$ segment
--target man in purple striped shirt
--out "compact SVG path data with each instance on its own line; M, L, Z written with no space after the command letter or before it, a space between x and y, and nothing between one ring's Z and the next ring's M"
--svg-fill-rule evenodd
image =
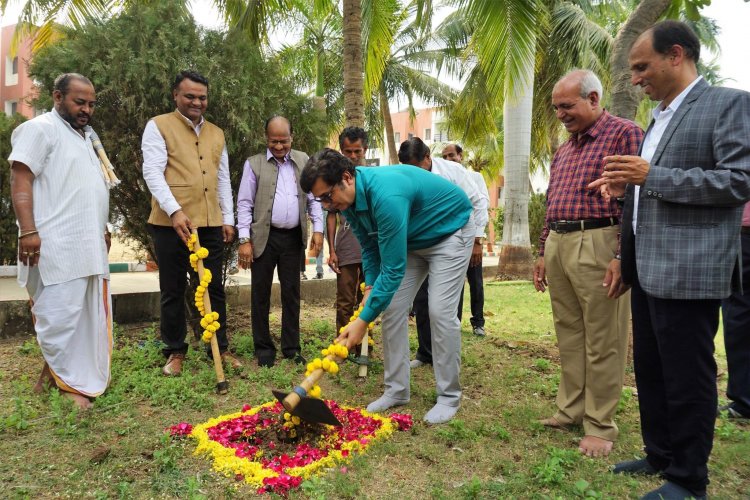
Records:
M534 284L537 291L544 292L548 282L561 363L561 376L556 400L557 410L553 416L539 421L545 426L559 428L582 424L585 436L579 443L580 452L591 457L608 456L618 432L614 418L622 387L627 349L628 322L630 314L629 297L620 281L619 240L619 220L621 212L615 200L606 201L595 192L587 189L587 184L602 175L605 156L616 154L636 155L644 134L635 123L611 115L601 107L602 84L590 70L574 70L560 79L553 89L552 104L559 119L571 135L557 150L551 165L545 224L540 239L540 255L534 269Z
M299 327L300 301L300 264L307 238L307 218L308 212L313 223L312 249L320 251L322 245L323 218L320 203L301 190L299 182L300 172L309 158L305 153L292 149L293 131L291 123L285 117L277 116L266 121L267 150L248 159L245 163L238 194L238 225L239 239L238 264L243 269L251 268L252 276L251 299L251 318L255 353L260 367L271 367L275 364L276 348L270 335L269 319L271 289L275 270L277 271L281 287L282 316L281 335L281 348L283 356L299 364L306 363L301 354Z

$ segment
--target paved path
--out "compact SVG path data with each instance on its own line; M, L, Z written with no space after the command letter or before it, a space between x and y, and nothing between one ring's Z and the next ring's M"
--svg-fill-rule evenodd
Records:
M133 272L111 273L111 289L113 294L137 293L142 292L159 292L158 272L145 272ZM29 299L25 288L19 287L15 277L1 277L0 282L0 301L12 301ZM251 283L251 274L249 270L245 271L241 270L236 274L231 276L228 284L247 285ZM483 265L488 266L495 266L499 263L497 257L488 256L483 258ZM306 268L306 274L309 280L316 275L315 264L308 264ZM333 279L336 275L324 264L324 279ZM278 278L274 274L274 282L278 282Z

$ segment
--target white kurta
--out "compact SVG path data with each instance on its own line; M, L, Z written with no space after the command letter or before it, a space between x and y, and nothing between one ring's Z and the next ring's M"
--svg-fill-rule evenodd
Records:
M41 240L39 264L33 269L19 262L19 284L26 286L32 299L36 333L42 352L59 388L93 397L102 393L109 383L112 342L111 298L108 288L109 270L104 232L109 213L109 194L99 162L90 140L90 128L83 138L54 110L22 124L14 131L11 139L12 149L9 162L17 161L26 164L35 176L33 187L33 208L35 225Z
M85 139L53 110L20 125L11 135L12 151L8 159L10 163L17 161L26 164L35 176L33 187L33 202L34 220L42 242L40 252L39 269L43 285L59 284L73 279L95 275L109 276L109 270L106 244L103 236L109 213L109 194L99 160L89 138L91 132L86 132ZM28 269L26 265L19 264L19 284L24 287Z

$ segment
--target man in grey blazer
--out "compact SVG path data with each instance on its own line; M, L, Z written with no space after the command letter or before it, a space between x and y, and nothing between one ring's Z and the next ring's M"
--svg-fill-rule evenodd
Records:
M642 146L640 156L606 156L605 174L588 187L607 186L602 192L604 196L625 194L621 246L623 283L632 286L634 362L646 458L615 465L614 473L660 474L668 481L643 499L705 497L708 480L707 461L711 451L717 404L716 367L713 355L721 300L741 287L739 249L742 206L750 197L750 93L708 85L696 72L700 43L690 28L681 22L665 21L653 26L638 38L630 52L631 84L639 85L652 100L659 101Z

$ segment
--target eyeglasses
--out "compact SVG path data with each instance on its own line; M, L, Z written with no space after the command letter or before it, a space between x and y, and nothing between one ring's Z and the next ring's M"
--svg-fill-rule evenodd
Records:
M333 192L336 187L336 185L335 185L331 187L331 189L326 193L325 193L318 197L314 197L314 200L321 203L331 203L332 201L332 196Z
M278 145L285 146L291 144L292 140L291 138L285 138L287 139L277 140L267 139L267 144L270 146L274 146Z
M553 104L552 106L554 111L557 112L558 110L567 111L568 111L574 108L577 104L583 100L585 100L583 98L579 98L572 102L562 103L557 105Z

